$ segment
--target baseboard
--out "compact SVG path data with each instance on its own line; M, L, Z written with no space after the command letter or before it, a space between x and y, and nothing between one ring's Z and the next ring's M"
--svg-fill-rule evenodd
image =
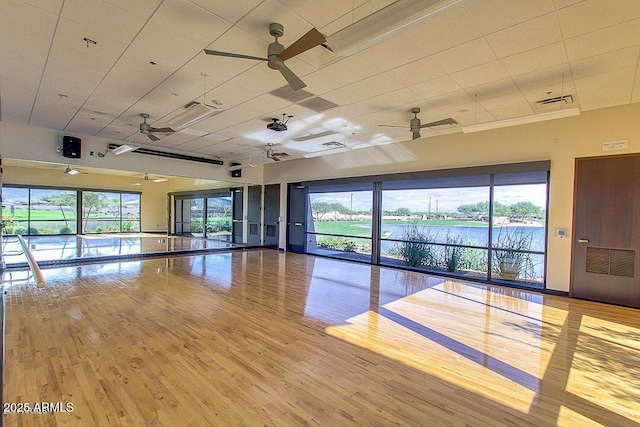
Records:
M550 289L545 289L543 292L543 293L553 295L561 296L565 297L569 297L569 292Z

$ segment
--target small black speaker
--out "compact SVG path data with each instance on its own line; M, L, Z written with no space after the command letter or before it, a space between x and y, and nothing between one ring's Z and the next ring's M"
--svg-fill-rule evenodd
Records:
M69 158L81 158L81 139L76 137L68 136L63 136L63 156Z
M235 170L231 171L231 177L233 177L238 178L242 176L242 170L240 169ZM235 166L240 165L240 163L231 163L231 166Z

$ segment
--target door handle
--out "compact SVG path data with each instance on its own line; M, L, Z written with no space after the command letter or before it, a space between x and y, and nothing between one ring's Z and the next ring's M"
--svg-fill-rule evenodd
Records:
M578 238L578 243L589 243L589 239L581 238L579 240Z

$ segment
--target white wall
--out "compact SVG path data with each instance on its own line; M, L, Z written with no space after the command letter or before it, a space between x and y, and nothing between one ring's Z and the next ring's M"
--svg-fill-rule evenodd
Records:
M194 184L202 188L210 188L211 181L222 181L232 183L221 187L232 185L240 186L244 184L260 184L262 180L262 167L250 168L242 170L242 178L230 178L230 172L225 169L229 162L225 162L225 166L140 154L133 152L117 156L108 154L103 157L90 156L90 151L103 152L107 149L109 143L121 144L125 142L109 140L99 137L75 134L70 135L80 138L82 142L81 159L71 159L63 157L55 148L62 146L63 136L69 133L47 129L26 126L5 122L0 122L0 153L3 158L10 159L26 160L69 165L77 167L87 167L107 169L118 171L129 171L159 175L169 175L178 177L195 178ZM144 148L154 149L152 145Z
M561 239L554 236L556 227L566 228L571 231L572 225L574 169L575 158L584 157L636 153L640 152L640 103L627 106L586 112L576 117L470 134L459 133L358 150L351 152L316 158L290 161L266 165L264 169L264 184L281 183L282 189L286 192L286 183L296 181L442 169L543 160L551 160L549 209L548 268L547 287L552 290L569 291L572 237ZM628 140L628 149L616 151L603 151L601 143L613 140Z

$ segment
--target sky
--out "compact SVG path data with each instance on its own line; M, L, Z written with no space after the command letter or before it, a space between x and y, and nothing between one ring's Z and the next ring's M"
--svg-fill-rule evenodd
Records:
M407 208L412 212L429 212L429 199L431 199L431 212L456 212L459 205L487 202L489 198L489 192L488 187L469 187L467 188L417 190L402 190L384 191L382 199L383 211L394 211L399 208ZM495 200L506 205L512 205L519 202L528 201L545 210L546 205L546 184L535 184L534 185L496 186L494 192ZM372 194L369 190L362 192L326 193L311 194L313 202L323 201L329 203L339 203L349 208L353 205L353 210L370 210L372 203Z

